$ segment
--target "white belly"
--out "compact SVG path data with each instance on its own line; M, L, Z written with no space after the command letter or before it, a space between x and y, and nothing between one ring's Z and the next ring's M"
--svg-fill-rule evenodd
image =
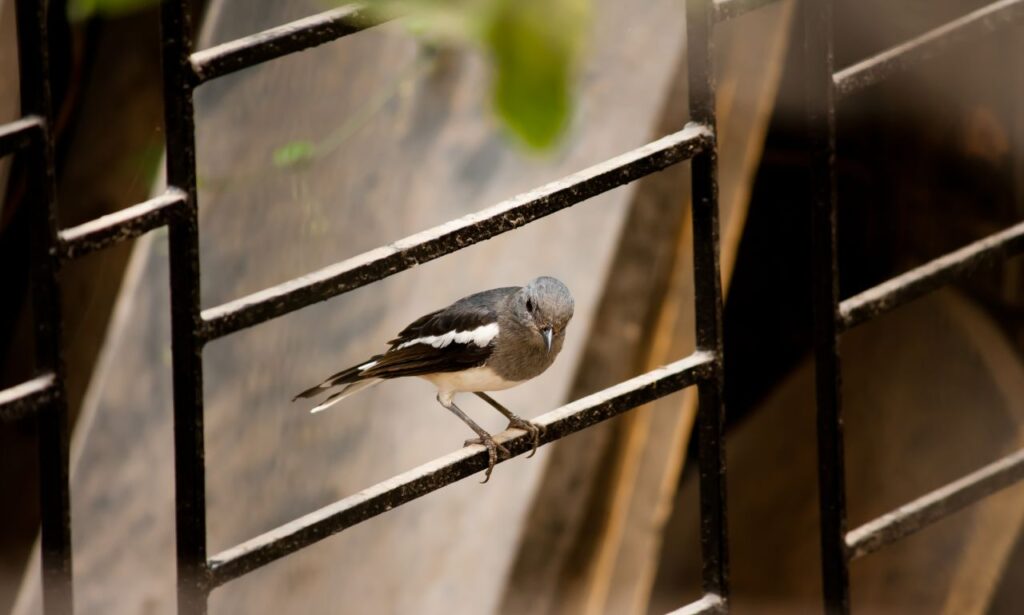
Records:
M516 381L509 381L499 377L490 367L478 367L460 372L440 373L423 377L435 385L442 394L452 394L462 392L472 392L504 390L520 383Z

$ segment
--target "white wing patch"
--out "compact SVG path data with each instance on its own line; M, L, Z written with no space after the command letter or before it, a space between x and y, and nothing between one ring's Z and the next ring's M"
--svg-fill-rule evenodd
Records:
M405 342L398 346L396 350L419 344L427 344L436 348L444 348L453 343L466 344L474 344L480 347L486 347L499 333L499 324L491 323L468 331L453 331L437 336L425 336Z
M373 367L377 364L377 361L371 361L357 367L358 371L365 371Z

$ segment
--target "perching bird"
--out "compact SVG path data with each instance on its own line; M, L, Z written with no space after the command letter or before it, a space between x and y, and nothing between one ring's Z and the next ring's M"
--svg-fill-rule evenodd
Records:
M335 387L343 386L310 411L319 412L349 396L387 379L412 376L424 378L437 386L437 401L467 424L479 437L465 441L465 445L480 444L488 449L489 463L483 482L487 482L497 460L498 450L508 457L509 451L461 410L452 399L460 392L473 392L509 419L509 427L525 430L533 436L533 455L539 443L540 428L509 411L484 392L510 388L538 376L552 364L562 347L567 326L573 315L574 301L568 288L556 278L538 277L523 287L504 287L469 295L444 308L420 317L388 342L390 348L385 352L331 376L320 384L300 393L293 399L313 397Z

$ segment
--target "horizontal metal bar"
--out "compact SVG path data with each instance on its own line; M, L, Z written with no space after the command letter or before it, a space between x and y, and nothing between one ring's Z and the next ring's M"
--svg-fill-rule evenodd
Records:
M0 157L8 155L28 146L31 142L35 134L40 134L44 123L39 116L32 115L0 125Z
M295 520L212 557L209 564L213 586L220 585L350 527L485 469L487 465L487 453L481 445L475 445L462 449L413 469ZM691 385L714 374L717 359L710 352L696 352L688 357L573 402L534 419L535 423L545 428L541 437L541 444L547 444ZM531 440L525 432L512 430L495 437L515 456L531 450Z
M849 329L936 289L968 271L976 267L1000 257L1006 258L1024 251L1024 221L947 254L842 301L840 305L840 324L842 329Z
M346 5L193 53L190 58L196 85L273 59L321 45L380 24L383 20L373 17L365 7L358 5Z
M185 193L175 188L170 188L163 194L154 198L74 227L62 230L59 234L61 257L65 260L73 259L123 241L135 238L149 231L167 224L185 205Z
M734 18L776 2L776 0L714 0L715 18L718 21L724 21Z
M53 373L46 373L18 385L0 391L0 419L5 421L19 419L40 407L53 395L55 379Z
M720 596L713 594L707 594L700 599L671 612L666 615L702 615L714 613L721 613L725 612L725 602Z
M690 123L683 130L514 198L327 267L307 275L203 311L205 340L210 340L222 337L349 291L517 228L691 157L714 139L712 132L702 125Z
M1024 0L1001 0L974 11L890 49L835 73L833 78L838 96L844 96L875 84L897 71L904 70L931 58L952 45L959 44L990 32L1024 17Z
M858 558L873 552L884 546L909 535L955 512L1019 481L1024 480L1024 448L921 497L847 533L846 540L850 559Z

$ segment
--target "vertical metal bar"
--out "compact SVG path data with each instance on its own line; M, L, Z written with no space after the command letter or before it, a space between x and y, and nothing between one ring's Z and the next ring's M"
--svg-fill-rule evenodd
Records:
M821 559L825 609L830 614L849 613L849 587L848 560L844 539L846 522L843 429L841 409L841 379L838 348L838 277L836 248L835 145L835 91L833 79L833 0L804 0L802 4L805 48L806 93L810 166L809 186L811 203L814 328L818 450Z
M722 353L722 302L719 257L719 240L716 168L717 164L717 147L714 141L692 159L692 187L696 336L698 349L712 352L715 357L715 376L699 383L698 439L700 487L702 570L702 586L705 592L720 596L726 609L728 592L728 567L724 448L722 438L724 423ZM715 97L712 59L713 47L714 8L712 0L688 0L686 17L690 120L704 124L715 132Z
M210 583L207 563L202 364L199 270L198 213L197 207L193 91L189 58L192 47L192 33L188 0L163 0L161 10L161 28L168 186L180 189L186 196L185 212L170 223L169 234L173 376L178 602L178 613L206 613Z
M29 181L28 206L32 208L32 282L36 351L36 373L51 371L55 374L55 394L38 415L38 427L40 472L41 558L44 607L45 613L72 613L73 607L69 477L69 430L64 378L65 372L61 352L61 315L57 276L59 266L57 244L56 195L53 136L51 131L52 113L47 28L47 2L43 0L18 0L16 7L17 16L21 112L23 116L36 115L44 119L43 129L27 152Z

